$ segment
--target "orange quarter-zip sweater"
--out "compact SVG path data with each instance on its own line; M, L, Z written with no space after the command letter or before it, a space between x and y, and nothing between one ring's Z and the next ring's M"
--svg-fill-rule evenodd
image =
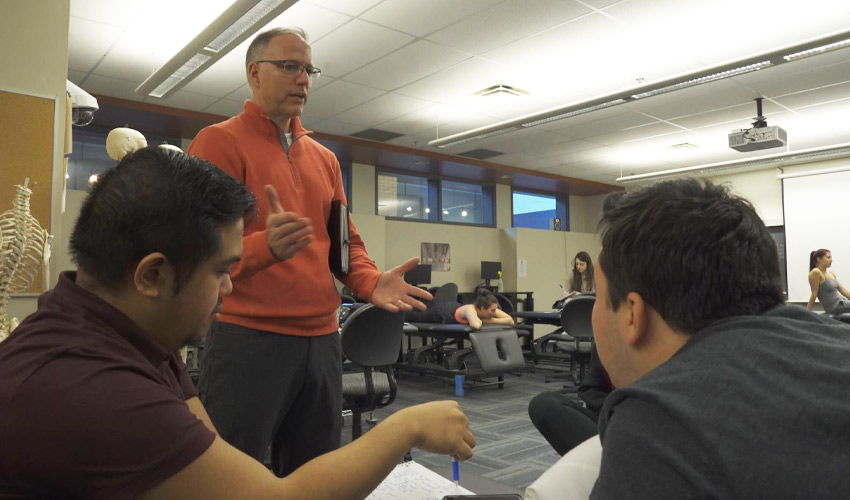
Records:
M278 128L255 103L247 99L242 113L221 123L204 128L191 143L187 153L206 159L246 184L257 197L258 216L245 227L242 259L231 270L233 293L223 298L220 321L255 329L290 335L312 336L330 333L338 328L335 312L340 303L328 262L330 243L327 226L332 200L341 200L346 204L340 167L334 154L309 136L297 117L291 118L292 143L288 151L282 146ZM268 246L265 225L268 209L264 188L268 183L275 186L284 210L311 219L313 238L309 245L285 262L277 261ZM363 241L352 222L350 226L350 273L339 279L365 300L369 300L381 274L367 254Z

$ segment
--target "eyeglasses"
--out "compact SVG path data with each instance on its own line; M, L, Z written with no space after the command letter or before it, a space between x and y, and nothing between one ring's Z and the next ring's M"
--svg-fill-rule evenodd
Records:
M309 78L314 80L319 78L321 74L321 69L308 65L303 65L296 61L290 60L257 60L256 63L271 63L284 72L288 74L299 74L305 71Z

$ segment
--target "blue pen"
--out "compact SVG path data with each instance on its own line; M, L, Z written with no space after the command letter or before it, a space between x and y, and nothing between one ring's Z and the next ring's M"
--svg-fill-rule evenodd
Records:
M455 459L453 457L452 462L452 475L456 488L458 487L459 477L459 462Z

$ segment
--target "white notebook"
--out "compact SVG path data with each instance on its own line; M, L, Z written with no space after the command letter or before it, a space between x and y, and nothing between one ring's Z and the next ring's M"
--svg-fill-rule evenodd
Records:
M455 486L454 482L445 478L421 465L415 462L411 461L397 465L394 469L376 489L365 500L441 500L445 495L454 494L472 495L473 493L467 489L460 486Z

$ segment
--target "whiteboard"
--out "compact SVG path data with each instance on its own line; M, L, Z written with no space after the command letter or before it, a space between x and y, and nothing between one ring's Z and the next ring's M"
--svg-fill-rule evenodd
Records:
M845 287L850 283L850 170L797 177L784 178L782 183L783 193L783 208L785 225L788 290L788 301L793 302L808 302L811 291L807 278L810 252L821 248L829 249L832 253L833 260L832 270Z

